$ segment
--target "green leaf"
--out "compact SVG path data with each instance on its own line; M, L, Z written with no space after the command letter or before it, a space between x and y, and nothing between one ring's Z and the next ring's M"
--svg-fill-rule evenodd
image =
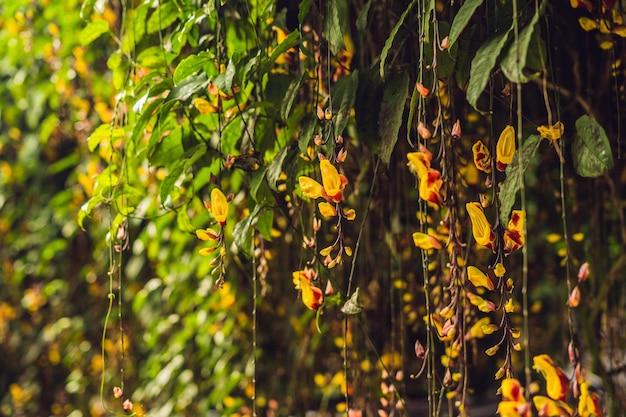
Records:
M95 20L91 22L83 29L79 35L81 45L86 46L90 44L101 36L105 33L109 33L109 23L105 20Z
M380 59L380 75L381 79L385 79L385 66L387 57L390 50L393 44L393 42L399 30L411 9L413 8L417 0L412 0L408 7L404 11L395 25L386 41L384 46L381 52Z
M187 77L193 75L197 72L201 70L204 66L213 62L213 55L206 51L201 51L200 53L191 55L183 59L177 66L174 73L173 79L175 84L177 84Z
M302 119L300 123L300 129L298 139L298 147L301 153L306 155L308 146L314 136L316 128L318 124L318 120L316 116L311 113L307 113Z
M147 22L147 33L152 34L166 28L176 21L179 17L180 12L176 4L172 1L161 3L161 4L151 15Z
M333 118L335 125L335 135L342 135L344 130L349 118L350 112L353 106L358 86L358 71L354 70L351 74L341 77L332 88L331 93L333 100Z
M272 210L264 210L258 218L257 224L257 228L261 234L267 241L271 241L272 239L271 233L273 225L274 211Z
M282 173L284 161L291 158L287 158L290 153L292 158L295 154L295 147L285 146L279 152L274 158L270 164L268 168L267 177L268 184L271 189L276 192L278 191L276 184L281 173Z
M84 220L91 215L93 209L103 202L107 199L101 194L96 194L87 201L86 203L82 205L78 213L77 220L79 227L83 230L85 230L84 225Z
M477 102L481 94L485 88L489 79L491 72L494 67L502 49L507 41L512 28L511 26L506 32L498 34L487 41L479 48L472 62L470 73L470 77L466 97L471 106L480 111L477 107Z
M109 124L102 124L94 130L87 140L89 151L93 152L102 140L109 140L110 142L114 142L117 140L125 137L125 133L124 128L114 128Z
M190 98L191 96L204 89L208 86L209 82L205 74L200 74L186 78L174 87L172 89L168 95L165 101L179 100L184 101Z
M293 105L298 93L303 79L303 75L297 79L294 79L289 85L283 100L281 104L280 112L282 120L285 121L289 118Z
M236 68L235 64L231 58L228 63L225 72L220 74L215 78L213 82L218 89L224 92L229 92L232 87L234 77L236 72Z
M521 149L521 153L522 165L520 165L520 149L515 154L512 163L506 168L506 178L500 188L499 198L500 200L500 223L508 225L509 215L516 199L516 194L519 189L525 171L538 148L542 138L538 135L530 135L524 142Z
M343 8L340 7L340 0L334 0L329 3L328 13L326 16L325 27L326 25L328 36L328 40L332 54L337 54L344 46L342 27L342 21L347 20L346 16L342 16L342 12Z
M392 152L398 139L399 130L401 125L408 92L409 80L409 76L407 72L402 72L389 80L384 91L379 118L379 135L381 139L380 158L385 164L389 164Z
M526 66L529 46L533 38L533 34L540 15L540 13L535 13L529 24L520 31L518 39L512 43L504 57L501 64L501 68L506 77L512 82L517 83L525 83L529 81L529 78L522 72Z
M358 13L356 21L356 28L359 32L364 33L366 32L367 26L367 19L369 11L371 4L371 0L367 0L366 2L361 8Z
M358 286L350 297L341 308L341 310L344 314L353 315L359 314L363 310L358 300L360 292L360 288Z
M253 228L257 222L262 210L266 210L262 205L257 204L252 212L243 220L236 224L233 230L233 239L236 246L248 256L250 256L250 252L252 240L252 234Z
M304 21L313 3L313 0L301 0L299 4L298 16L298 20L301 26L305 23Z
M483 2L483 0L467 0L462 4L453 20L448 38L449 48L456 42L474 14L476 10Z
M591 116L585 115L579 118L576 122L576 135L572 147L572 153L575 171L581 176L594 178L603 175L609 170L613 168L614 164L610 143L605 131L601 125Z

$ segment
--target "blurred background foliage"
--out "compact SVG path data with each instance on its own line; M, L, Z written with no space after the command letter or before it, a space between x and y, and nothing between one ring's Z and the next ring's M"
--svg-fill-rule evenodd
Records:
M448 34L460 6L443 2L363 1L215 1L177 0L143 1L16 0L0 3L0 287L0 414L9 416L98 416L122 411L126 398L134 403L133 412L153 416L250 415L253 402L261 415L301 415L308 410L343 412L347 393L352 407L373 415L398 401L394 389L410 402L425 397L426 381L408 377L420 370L413 343L425 337L422 260L410 237L421 225L415 181L406 168L406 153L412 150L416 119L407 127L408 108L432 122L439 110L448 122L460 119L464 135L456 148L465 182L457 194L469 202L486 189L471 161L471 146L477 139L494 138L512 119L508 81L498 64L485 68L490 80L476 95L469 64L492 33L480 26L489 19L495 34L511 20L512 4L486 1L468 21L467 28L449 52L435 45ZM549 99L545 98L539 76L524 85L524 138L547 122L545 99L566 126L565 160L571 162L575 120L587 113L607 130L616 167L594 178L581 178L569 162L560 167L555 151L543 143L526 174L531 352L552 354L564 366L569 335L566 280L575 278L575 269L587 260L593 268L574 321L588 367L603 380L601 389L610 407L626 406L624 358L625 254L623 134L624 116L622 2L600 5L548 3L539 20L540 38L529 50L526 76L535 78L542 68L533 58L549 49ZM342 133L348 155L342 171L350 181L344 200L357 211L357 221L344 226L346 245L361 244L351 289L360 288L361 314L347 318L336 305L327 305L319 316L302 305L291 276L315 255L301 245L316 210L295 187L300 174L315 175L313 136L332 139L320 149L331 153L335 136ZM226 227L225 285L217 290L211 260L197 254L202 245L194 230L209 227L213 218L203 206L214 186L232 195ZM495 339L475 343L468 368L473 396L493 397L498 359L481 354ZM331 277L344 304L351 260L333 270L321 270L324 283ZM414 92L417 81L440 90L429 102ZM535 3L520 2L521 23L530 23ZM506 269L519 280L521 258L514 255ZM317 115L326 108L333 111L333 131ZM317 238L332 244L333 230L325 224ZM488 264L489 253L474 251L473 264ZM560 177L565 178L565 207L561 205ZM123 387L123 396L115 399L112 387ZM425 66L437 57L437 68Z

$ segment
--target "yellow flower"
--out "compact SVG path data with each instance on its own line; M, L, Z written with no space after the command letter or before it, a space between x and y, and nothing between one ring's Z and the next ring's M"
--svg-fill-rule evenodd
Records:
M222 226L226 224L226 221L228 213L228 202L226 197L220 189L214 188L211 193L211 198L210 211L214 217Z
M322 194L322 185L313 179L309 177L305 176L300 176L298 180L302 192L304 196L310 198L314 199L319 198Z
M501 278L505 276L506 270L503 264L499 262L495 265L494 272L496 276L496 277Z
M559 121L555 124L551 126L542 125L537 127L537 130L542 137L552 141L559 139L562 135L564 131L564 127L563 123Z
M487 147L481 141L477 141L472 148L474 164L475 164L476 168L486 173L491 173L491 160L490 153Z
M520 210L513 210L508 226L508 230L505 231L503 236L504 244L504 250L506 253L510 253L520 248L525 242L524 232L525 216L525 212Z
M580 385L580 394L578 406L578 413L580 417L597 417L602 416L602 410L599 405L599 399L597 393L589 393L589 382L583 381Z
M473 285L477 287L483 287L489 290L496 289L491 279L488 278L486 274L485 274L477 268L473 266L468 266L467 271L468 278Z
M486 333L484 330L491 331L491 325L489 317L483 317L472 325L468 331L465 336L465 340L477 339L481 338L490 333Z
M496 167L499 171L503 172L512 161L516 150L515 133L513 126L507 125L502 132L496 146Z
M523 389L520 384L518 380L511 378L507 378L502 381L501 386L501 393L504 399L509 401L520 402L525 402L523 393Z
M555 400L564 400L569 389L569 381L567 377L561 369L555 366L550 357L545 354L534 356L533 361L533 368L542 374L546 381L546 391L549 397Z
M426 175L428 170L430 167L430 159L426 153L422 152L412 152L407 154L408 161L407 165L412 173L421 179Z
M333 205L325 201L318 204L318 208L321 214L326 218L328 218L333 217L337 215L337 211Z
M416 247L426 250L431 249L442 249L442 245L440 241L434 236L424 233L420 232L416 232L412 234L413 240Z
M466 209L470 217L472 225L472 231L474 238L478 244L485 246L493 251L494 247L495 234L492 230L490 223L487 220L481 205L477 202L471 202L466 204Z
M533 402L539 413L539 415L546 416L571 416L573 412L573 409L563 401L556 401L549 398L545 396L539 395L533 396Z
M343 209L343 214L346 219L350 221L353 221L356 217L356 212L354 209L350 208L348 209Z
M323 188L322 192L322 196L327 197L332 201L337 202L341 201L343 189L347 183L347 178L344 176L339 174L335 166L328 160L325 159L320 161L320 167L321 171Z

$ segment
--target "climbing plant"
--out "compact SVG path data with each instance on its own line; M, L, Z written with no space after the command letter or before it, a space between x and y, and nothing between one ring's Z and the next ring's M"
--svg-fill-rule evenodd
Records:
M355 415L460 415L477 415L480 403L501 416L611 416L625 405L623 350L623 247L626 237L621 190L624 23L621 2L490 1L486 0L393 2L353 0L313 1L88 1L80 2L2 5L3 95L9 96L1 127L0 229L5 290L0 299L0 344L8 359L1 408L5 414L288 415L314 410ZM18 362L21 343L35 346ZM52 381L59 387L50 395L44 387Z

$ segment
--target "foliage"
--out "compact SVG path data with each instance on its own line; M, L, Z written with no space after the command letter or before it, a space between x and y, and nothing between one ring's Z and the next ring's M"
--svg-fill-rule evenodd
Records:
M22 0L0 5L1 92L4 99L0 129L0 253L3 277L0 298L0 355L5 376L0 383L0 413L10 415L104 415L123 412L135 415L292 415L315 409L367 415L413 414L414 399L425 399L429 416L472 413L472 397L492 403L501 415L599 415L602 405L612 414L626 403L623 364L614 361L625 345L619 324L624 315L623 274L626 233L620 187L623 174L621 143L623 12L620 3L503 1L427 2L332 1L324 2L159 0L130 2L104 1L33 2ZM592 391L593 373L603 378L605 396Z

